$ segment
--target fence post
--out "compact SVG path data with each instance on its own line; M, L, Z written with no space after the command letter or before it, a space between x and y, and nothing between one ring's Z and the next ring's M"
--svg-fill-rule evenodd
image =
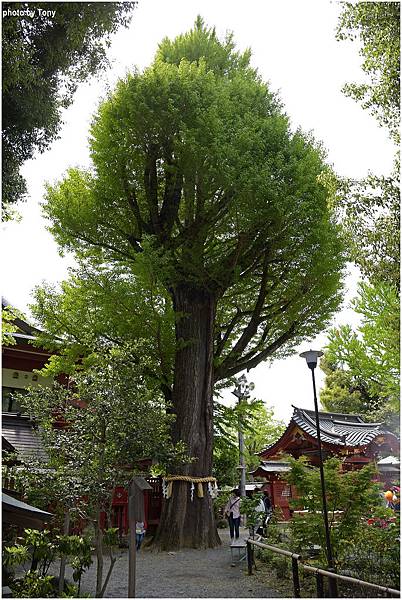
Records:
M321 573L317 572L315 575L316 579L317 591L317 598L324 598L324 588L323 575L322 577Z
M248 571L248 575L252 575L253 574L252 570L253 566L253 552L251 543L248 540L246 544L247 550L247 555Z
M293 576L294 596L296 598L300 598L300 584L298 568L298 559L292 556L292 572Z
M333 598L338 598L338 583L336 579L331 577L329 577L329 585L330 597Z

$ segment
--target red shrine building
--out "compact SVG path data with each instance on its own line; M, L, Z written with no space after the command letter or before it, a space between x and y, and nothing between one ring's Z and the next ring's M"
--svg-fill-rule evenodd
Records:
M16 393L22 394L26 388L39 385L44 386L52 386L52 379L43 377L33 371L42 369L52 354L42 348L33 346L34 339L40 331L21 319L17 318L12 320L16 331L9 335L15 340L13 345L4 345L2 349L2 440L3 464L7 464L7 454L12 453L21 458L27 458L31 455L45 460L46 456L39 437L36 433L36 427L35 418L23 413L15 397ZM144 491L145 513L148 529L152 531L158 526L162 503L161 478L146 477L153 489ZM126 489L118 486L114 491L112 508L111 521L107 526L118 527L121 535L128 532L128 494ZM20 499L18 491L13 489L13 482L5 477L3 481L4 492ZM144 460L138 465L142 470L147 471L151 465L151 460ZM63 427L63 423L55 422L55 427ZM2 304L4 309L9 304L3 299ZM103 516L103 524L107 525Z
M323 459L335 456L341 458L343 470L349 470L358 469L369 463L378 463L383 458L392 455L399 455L399 439L392 433L386 430L381 423L366 423L360 415L319 412L319 419ZM266 482L262 489L269 491L273 505L281 509L284 519L288 520L291 515L289 500L293 497L297 497L296 490L285 481L284 476L291 468L286 461L286 454L296 458L306 456L311 465L319 465L319 458L315 412L294 407L294 411L289 424L280 438L274 443L258 454L262 460L261 465L251 474L255 477L263 478ZM388 483L388 477L382 478L382 470L379 469L380 479Z

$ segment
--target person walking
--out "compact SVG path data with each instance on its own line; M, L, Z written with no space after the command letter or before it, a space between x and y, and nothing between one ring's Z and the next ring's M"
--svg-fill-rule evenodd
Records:
M136 522L136 550L139 551L143 540L145 536L146 530L145 523L143 522Z
M234 489L226 505L225 504L224 512L228 519L229 526L230 532L231 544L235 539L239 539L240 513L240 504L241 500L240 493L239 489Z

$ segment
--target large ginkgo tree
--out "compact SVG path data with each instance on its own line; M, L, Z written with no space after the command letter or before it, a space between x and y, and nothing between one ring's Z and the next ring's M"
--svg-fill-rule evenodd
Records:
M177 467L175 475L187 475L191 478L211 476L213 440L213 385L265 360L291 353L296 344L324 329L340 302L343 255L341 238L330 209L335 180L322 148L311 136L292 129L279 100L250 65L250 52L236 53L231 35L223 41L198 18L193 29L172 41L164 38L150 67L126 76L100 105L90 131L91 170L70 170L64 180L49 188L45 209L55 236L62 249L71 250L103 272L115 272L126 287L139 262L154 264L159 284L164 291L159 303L172 306L175 341L171 364L170 390L172 409L176 416L172 431L173 441L184 440L192 461ZM202 498L191 494L187 481L174 481L171 498L166 499L155 543L162 549L185 547L214 547L219 541L206 484ZM164 364L164 388L170 387Z

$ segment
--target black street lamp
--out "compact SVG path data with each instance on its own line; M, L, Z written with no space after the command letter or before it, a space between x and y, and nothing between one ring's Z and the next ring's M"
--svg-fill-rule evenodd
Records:
M300 354L301 357L306 359L307 364L312 373L312 377L314 397L315 416L319 454L319 463L322 497L323 516L325 529L328 565L330 570L334 570L335 566L332 550L329 527L324 473L320 430L318 406L314 371L317 365L318 357L323 355L323 351L315 351L311 349ZM332 597L337 597L337 592L336 581L332 578L330 578L329 583Z

